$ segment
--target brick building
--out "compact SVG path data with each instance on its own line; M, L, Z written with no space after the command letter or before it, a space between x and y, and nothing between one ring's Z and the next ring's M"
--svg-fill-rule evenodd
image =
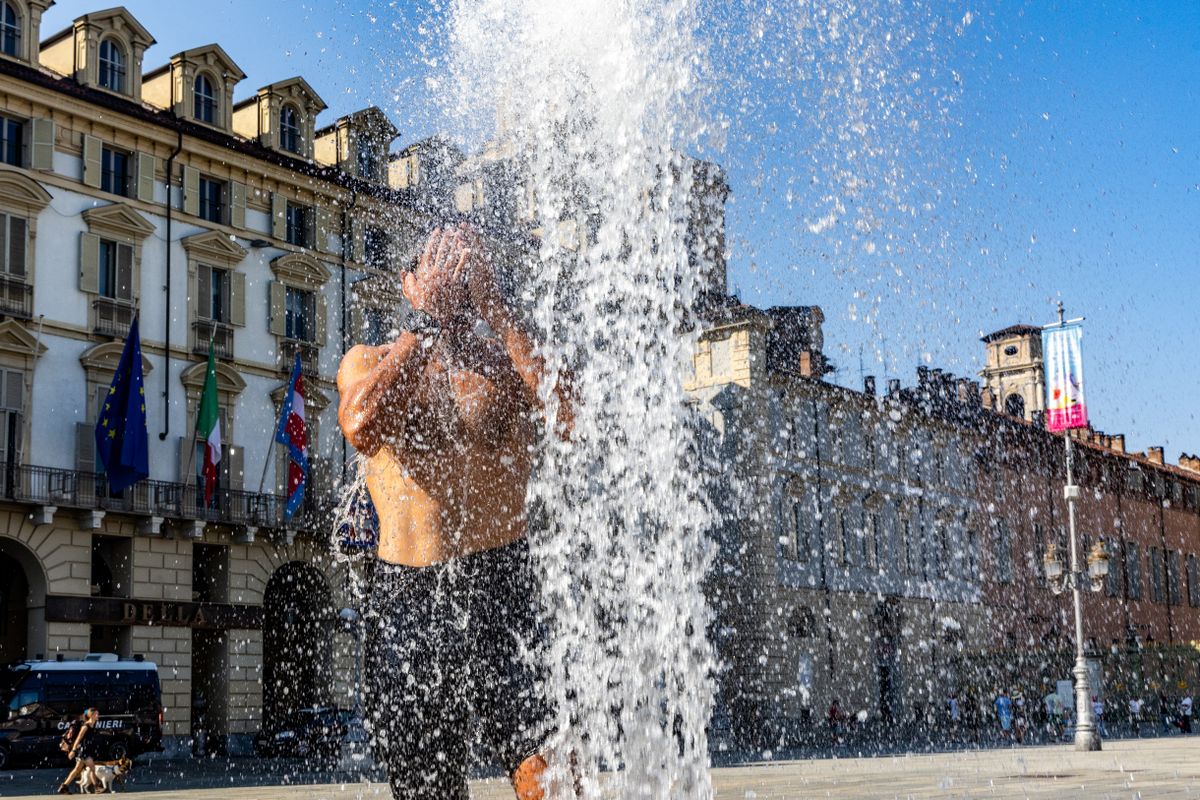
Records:
M825 382L818 309L757 309L734 305L715 316L699 342L687 388L710 427L727 521L717 533L720 554L710 593L717 609L714 637L727 669L721 681L717 721L744 741L777 742L813 729L833 699L891 728L937 719L951 690L985 705L1000 687L1016 687L1039 698L1058 679L1068 679L1075 646L1069 594L1055 595L1045 583L1042 560L1051 541L1065 554L1064 439L1028 420L1027 406L1017 407L1023 388L999 395L969 380L921 367L911 388L893 379L880 394L872 377L859 392ZM1132 691L1178 693L1196 684L1200 633L1200 461L1184 455L1177 466L1165 463L1161 449L1125 453L1124 438L1089 431L1078 437L1076 480L1084 491L1078 514L1084 552L1101 539L1113 565L1102 592L1085 594L1085 635L1110 700ZM1020 326L984 339L989 346L1011 335L1025 337L1027 358L1033 328ZM1030 385L1042 379L1026 372Z

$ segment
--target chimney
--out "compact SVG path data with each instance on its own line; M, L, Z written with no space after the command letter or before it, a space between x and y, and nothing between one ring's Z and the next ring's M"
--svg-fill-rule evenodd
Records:
M1126 453L1125 444L1125 434L1118 434L1111 437L1111 447L1115 452L1122 453Z
M1164 448L1160 446L1156 447L1148 447L1146 455L1147 459L1156 464L1160 465L1164 465Z
M865 394L873 396L876 395L876 376L868 375L863 378L863 390Z
M901 381L897 377L892 379L888 379L887 384L887 396L891 397L898 395L901 389Z
M994 405L994 397L992 389L989 387L985 387L981 390L980 397L981 403L983 407L989 410L995 410Z
M813 377L813 372L812 355L810 351L805 350L800 353L799 364L799 372L802 377L809 378Z
M1179 457L1179 466L1186 470L1200 474L1200 458L1195 455L1190 455L1182 452Z
M918 366L917 371L918 385L923 386L928 381L929 367L923 366Z

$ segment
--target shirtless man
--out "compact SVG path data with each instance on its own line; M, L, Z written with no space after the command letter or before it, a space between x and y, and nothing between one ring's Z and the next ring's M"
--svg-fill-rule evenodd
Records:
M502 761L521 800L543 797L541 778L548 765L543 752L553 717L539 690L540 675L521 655L537 639L537 588L532 577L526 540L525 493L532 465L542 368L530 338L507 307L479 238L462 226L433 232L413 271L403 276L403 291L422 322L386 346L355 346L344 358L338 376L340 426L350 443L367 458L366 483L380 519L378 555L368 614L367 668L370 715L378 759L386 764L394 798L467 799L465 768L476 716L482 737ZM475 330L481 318L495 335L482 337Z

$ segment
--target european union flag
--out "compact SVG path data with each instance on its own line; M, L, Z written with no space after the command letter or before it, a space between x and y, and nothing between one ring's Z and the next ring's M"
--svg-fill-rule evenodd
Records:
M95 438L98 457L106 473L110 490L116 494L148 476L148 439L142 359L138 329L138 319L134 317L118 366L95 427Z

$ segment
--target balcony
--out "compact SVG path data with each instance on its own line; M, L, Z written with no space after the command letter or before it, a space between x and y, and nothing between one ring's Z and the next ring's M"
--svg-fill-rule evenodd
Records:
M105 297L98 297L93 301L94 319L93 332L99 335L122 339L126 337L137 309L133 304L126 301Z
M286 496L229 489L217 490L210 506L204 507L202 490L197 485L145 479L116 495L109 490L105 475L74 470L26 465L7 467L0 464L0 498L36 506L64 509L97 510L140 516L182 520L194 520L240 527L315 530L325 527L320 503L306 504L301 514L289 522L284 519Z
M225 323L213 320L200 319L193 322L194 340L192 352L198 355L207 356L210 341L212 342L215 355L218 359L232 360L234 356L234 331L233 327Z
M23 280L7 276L0 276L0 314L25 319L31 318L32 313L32 287Z
M297 351L300 355L301 371L304 376L316 378L318 376L319 350L315 345L309 342L286 338L281 340L279 350L279 368L282 372L290 374Z

